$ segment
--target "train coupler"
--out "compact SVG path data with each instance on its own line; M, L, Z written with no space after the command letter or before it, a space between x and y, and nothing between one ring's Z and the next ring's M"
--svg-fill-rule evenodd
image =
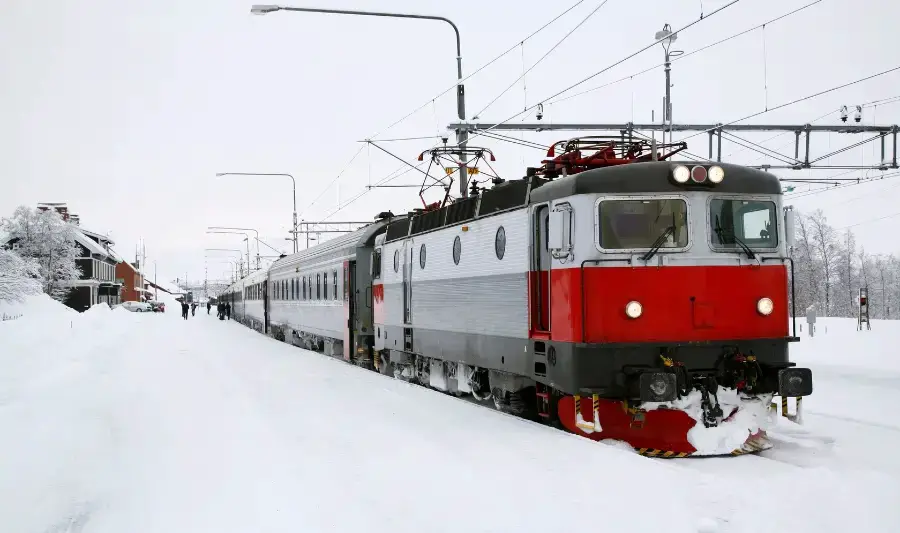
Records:
M593 393L592 398L592 406L593 422L589 422L584 420L581 408L581 396L575 394L574 398L576 419L576 426L585 433L602 432L602 427L599 420L599 395Z
M718 401L717 395L718 385L714 377L711 376L700 381L696 386L701 391L701 405L703 413L703 420L704 426L708 428L718 426L719 422L724 416L723 411Z

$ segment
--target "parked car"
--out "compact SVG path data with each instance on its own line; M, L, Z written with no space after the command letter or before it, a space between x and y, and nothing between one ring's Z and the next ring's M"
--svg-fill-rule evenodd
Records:
M165 312L165 304L164 302L156 301L150 301L149 304L151 305L153 312Z
M127 301L120 305L127 310L133 312L152 312L153 310L151 304L145 302Z

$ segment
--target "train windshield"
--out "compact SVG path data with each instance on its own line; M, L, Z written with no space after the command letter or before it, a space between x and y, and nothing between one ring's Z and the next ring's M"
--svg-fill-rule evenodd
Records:
M729 199L721 199L713 198L710 203L710 214L711 240L714 248L740 249L742 241L748 248L775 248L778 244L777 219L775 202L768 201Z
M687 212L686 202L681 199L642 199L640 200L602 200L598 206L600 227L599 244L602 249L630 250L655 248L658 244L660 249L686 247L688 243Z

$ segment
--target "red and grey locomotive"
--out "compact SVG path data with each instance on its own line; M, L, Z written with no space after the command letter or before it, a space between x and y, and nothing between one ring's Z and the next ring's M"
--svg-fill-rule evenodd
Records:
M766 172L730 164L686 164L667 160L684 145L649 146L646 142L601 138L580 138L555 144L541 167L529 169L525 178L502 182L457 201L446 201L399 217L385 212L370 226L277 261L258 284L267 289L246 291L242 281L230 289L237 318L258 323L263 331L304 347L318 349L390 375L458 395L470 394L507 412L553 424L590 438L622 440L646 454L670 457L712 453L741 453L766 448L765 419L773 395L799 398L812 393L812 374L788 361L788 345L797 338L789 332L790 259L785 249L792 236L792 212L782 210L779 179ZM262 316L250 316L240 302L247 294L261 298Z

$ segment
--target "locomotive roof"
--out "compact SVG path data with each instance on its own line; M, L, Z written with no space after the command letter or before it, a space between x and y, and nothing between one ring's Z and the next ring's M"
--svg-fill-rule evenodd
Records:
M634 163L598 168L558 178L531 191L530 203L538 203L579 194L603 193L610 194L649 193L668 193L683 192L687 190L702 190L730 194L782 194L781 183L776 176L767 172L738 165L722 163L713 163L724 170L724 180L716 185L677 184L670 179L672 168L683 163L666 161ZM707 168L714 164L702 164ZM693 164L686 164L690 169Z

